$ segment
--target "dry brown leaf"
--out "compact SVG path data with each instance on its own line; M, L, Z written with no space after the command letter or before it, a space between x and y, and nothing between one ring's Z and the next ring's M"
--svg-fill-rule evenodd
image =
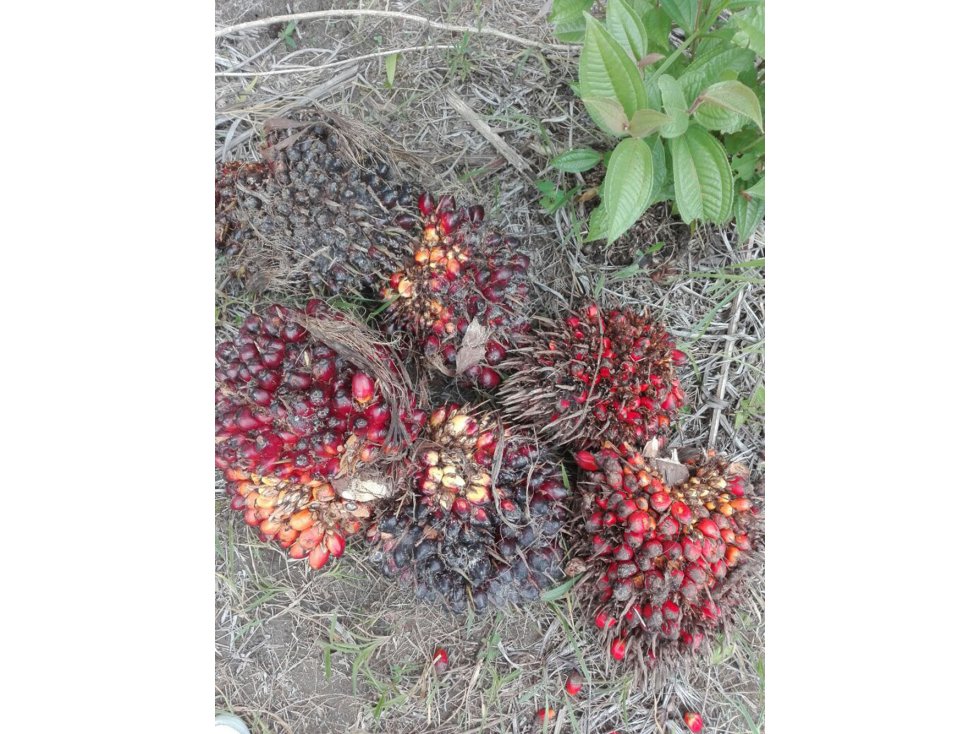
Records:
M466 372L470 367L481 364L485 360L486 346L490 333L477 319L473 319L466 331L460 348L457 353L456 360L456 373L460 375Z
M689 476L689 470L684 464L674 461L663 459L657 459L653 462L656 470L662 477L667 486L672 487L681 484L687 480Z
M658 53L654 52L645 56L637 62L637 67L640 69L645 68L644 67L657 62L665 58L665 56Z
M338 491L341 497L345 499L361 502L368 502L389 497L393 494L393 487L384 483L368 479L363 479L355 478L344 484Z

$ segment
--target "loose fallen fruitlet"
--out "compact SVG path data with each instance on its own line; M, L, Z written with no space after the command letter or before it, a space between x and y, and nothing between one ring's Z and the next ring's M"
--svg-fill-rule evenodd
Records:
M556 711L552 708L540 708L536 715L537 720L541 722L554 719L556 716Z
M497 415L452 405L436 409L430 416L415 459L414 491L378 514L377 520L368 531L368 540L379 544L377 558L385 574L416 585L417 598L441 602L454 612L464 612L471 604L479 613L492 604L498 607L537 599L541 592L563 578L558 537L566 513L562 504L567 494L554 460L530 437L502 426ZM494 479L495 462L500 468Z
M449 661L447 651L443 648L440 647L435 650L433 657L433 664L436 671L440 673L444 672L448 667Z
M482 229L483 206L456 208L454 197L444 196L437 201L426 192L418 201L419 216L399 215L398 222L413 233L415 240L413 256L406 266L390 274L382 289L382 295L391 305L383 314L390 334L408 333L413 351L440 365L442 369L486 390L495 389L502 378L496 367L503 359L513 336L527 330L528 256L517 251L515 238ZM466 339L469 327L476 322L486 333L474 343Z
M697 734L703 730L703 722L700 714L691 712L684 713L684 722L693 734Z
M669 487L654 466L628 444L617 447L607 444L597 451L580 453L577 458L583 473L578 485L589 508L581 519L584 537L579 546L579 556L597 572L591 583L579 584L576 590L596 612L594 619L608 645L611 658L623 660L631 648L642 665L652 664L660 653L669 649L681 655L698 650L707 634L731 611L740 590L738 570L751 556L755 509L741 465L732 465L714 453L683 452L689 476L682 483Z
M369 491L375 486L382 495L387 489L383 483L361 481L370 470L405 453L425 417L410 405L394 411L376 381L352 360L312 337L306 327L325 328L323 324L359 328L315 299L300 313L278 305L247 317L234 340L216 345L216 466L224 472L232 508L244 512L245 523L258 528L262 539L279 541L292 558L307 558L314 569L343 554L347 537L360 531L377 497ZM372 345L366 355L380 365L393 365L390 355Z
M558 323L540 320L541 328L520 339L520 347L511 350L499 369L512 374L500 389L503 411L513 420L534 424L552 441L584 446L600 437L614 443L628 442L641 447L654 438L664 447L671 421L686 399L676 376L676 367L684 358L663 326L628 309L603 312L594 304ZM588 465L579 455L579 464L588 471Z
M566 692L571 696L576 696L580 691L583 685L584 679L583 675L578 670L574 670L568 677L565 686Z

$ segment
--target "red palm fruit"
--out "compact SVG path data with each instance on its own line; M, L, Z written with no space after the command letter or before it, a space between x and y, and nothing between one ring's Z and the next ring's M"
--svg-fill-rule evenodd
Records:
M343 535L337 532L335 532L327 536L325 543L329 551L332 556L338 558L343 555L345 547L345 540Z
M709 519L701 519L696 525L697 529L705 536L709 538L720 538L720 531L715 522Z
M433 659L433 665L435 670L440 673L444 672L448 668L449 660L447 652L444 648L438 647L434 650Z
M292 545L298 537L299 532L290 526L284 526L279 532L277 537L282 547L286 548Z
M362 372L356 372L351 379L351 394L357 402L363 404L371 402L374 396L374 382L369 376Z
M315 570L323 567L330 560L330 551L321 543L314 547L309 553L309 566Z
M565 689L569 696L576 696L580 691L583 685L584 679L583 675L578 670L574 670L569 675L566 681Z
M693 519L692 513L689 507L683 502L678 500L673 502L671 506L671 514L680 524L685 525L690 523Z
M299 532L304 531L312 525L314 521L314 517L308 508L307 508L293 514L289 519L289 525L295 530Z
M686 712L683 717L685 723L689 730L694 734L699 734L703 728L703 722L700 714L691 712Z
M697 560L702 555L702 545L700 541L690 536L687 536L682 539L681 544L684 556L687 560L692 562Z
M542 722L554 719L556 715L556 711L552 708L547 707L539 709L536 715L537 721Z
M610 645L610 653L613 659L620 661L624 659L626 652L626 641L621 638L615 638Z
M605 629L612 627L616 624L616 620L604 611L600 611L596 616L595 621L596 626L600 629Z
M673 500L669 494L665 492L657 492L650 496L651 505L656 511L660 512L671 506Z
M597 471L600 470L593 454L587 451L579 451L574 455L579 466L586 471Z

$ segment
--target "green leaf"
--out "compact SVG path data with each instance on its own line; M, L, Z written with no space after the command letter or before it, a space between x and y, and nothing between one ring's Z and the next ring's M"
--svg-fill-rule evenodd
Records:
M748 118L732 111L711 103L707 103L696 106L693 113L694 120L708 130L717 131L723 134L731 134L739 131L749 123Z
M683 90L676 79L669 75L665 74L659 77L658 84L662 97L663 108L670 121L661 127L660 134L667 139L679 137L685 133L689 124L689 115L687 111L687 105Z
M653 158L653 165L654 175L652 189L648 202L645 208L662 199L663 189L667 179L667 165L665 148L660 136L646 138L644 141L650 147Z
M617 100L610 98L598 98L584 97L582 101L586 109L599 128L611 135L622 138L626 133L629 119L621 104Z
M658 50L666 52L672 52L669 36L672 26L672 21L666 11L659 7L655 8L648 6L648 10L640 11L637 5L648 39L648 50Z
M646 95L639 72L635 63L624 50L594 18L585 13L586 26L585 39L579 62L579 79L583 98L614 98L620 103L628 119L636 110L646 106Z
M699 53L692 63L688 66L678 78L679 83L683 89L687 99L693 99L706 87L722 79L722 74L730 70L739 73L753 68L754 60L754 54L746 49L728 46L724 44Z
M588 235L583 242L590 242L605 239L608 228L608 216L603 202L593 209L589 218L588 229Z
M279 38L282 39L285 44L290 50L294 50L297 48L297 44L293 36L297 26L296 21L290 21L284 29L279 34Z
M555 36L561 41L567 43L581 43L584 39L585 23L583 12L589 10L593 4L593 0L554 0L551 13L549 17L550 22L555 23Z
M616 41L637 61L646 54L647 42L646 32L637 13L623 0L609 0L606 21L607 30Z
M643 138L657 131L664 125L671 121L670 117L658 111L649 109L641 109L636 112L628 123L628 132L632 137L639 138Z
M764 132L760 103L754 92L740 81L731 80L718 82L706 88L698 97L694 105L699 110L701 106L709 105L714 108L720 108L748 118L754 122Z
M654 178L652 150L640 139L628 138L619 142L612 154L606 175L603 204L606 208L608 217L607 239L610 244L627 230L644 213L651 191Z
M583 12L590 10L595 0L554 0L551 12L548 18L550 22L557 24L565 23L573 20L580 19L584 24Z
M734 156L731 160L732 170L736 177L744 181L749 181L755 178L756 172L756 166L759 159L759 153L754 151L750 151L744 154Z
M661 5L671 19L679 25L688 35L694 30L697 18L698 0L661 0Z
M569 579L557 586L545 591L540 594L540 600L544 602L552 602L562 598L576 583L581 578L577 576Z
M760 199L764 200L765 196L765 178L763 174L760 180L751 187L745 191L746 194L755 199Z
M393 87L399 53L394 53L385 57L385 62L387 82L389 87Z
M746 241L757 228L764 217L764 200L760 198L747 198L742 195L737 195L734 200L733 211L738 239L742 242Z
M741 11L731 17L730 23L739 30L734 37L733 42L738 45L749 49L756 53L761 59L765 57L764 5Z
M683 136L670 140L670 147L673 163L674 186L677 206L685 224L700 219L722 224L730 218L733 201L733 180L726 153L721 145L709 132L698 126L693 126Z
M551 165L563 172L576 173L584 172L589 170L599 163L602 159L602 155L596 151L590 148L584 148L580 149L572 149L558 156L551 161Z

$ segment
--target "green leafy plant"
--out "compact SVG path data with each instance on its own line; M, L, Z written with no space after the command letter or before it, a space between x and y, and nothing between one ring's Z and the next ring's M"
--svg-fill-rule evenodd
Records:
M722 225L734 220L739 238L748 238L764 217L764 0L608 0L604 23L588 13L594 0L554 0L551 16L559 40L582 44L577 85L572 85L591 118L602 131L617 140L609 157L588 147L565 151L550 162L559 171L581 174L604 162L607 170L597 192L601 203L591 212L587 241L605 239L610 243L626 232L653 203L671 201L684 222L707 221ZM549 206L561 201L559 191L549 191Z
M297 26L295 21L291 21L279 32L278 36L284 43L288 49L293 50L297 49L297 43L294 37L294 34Z

